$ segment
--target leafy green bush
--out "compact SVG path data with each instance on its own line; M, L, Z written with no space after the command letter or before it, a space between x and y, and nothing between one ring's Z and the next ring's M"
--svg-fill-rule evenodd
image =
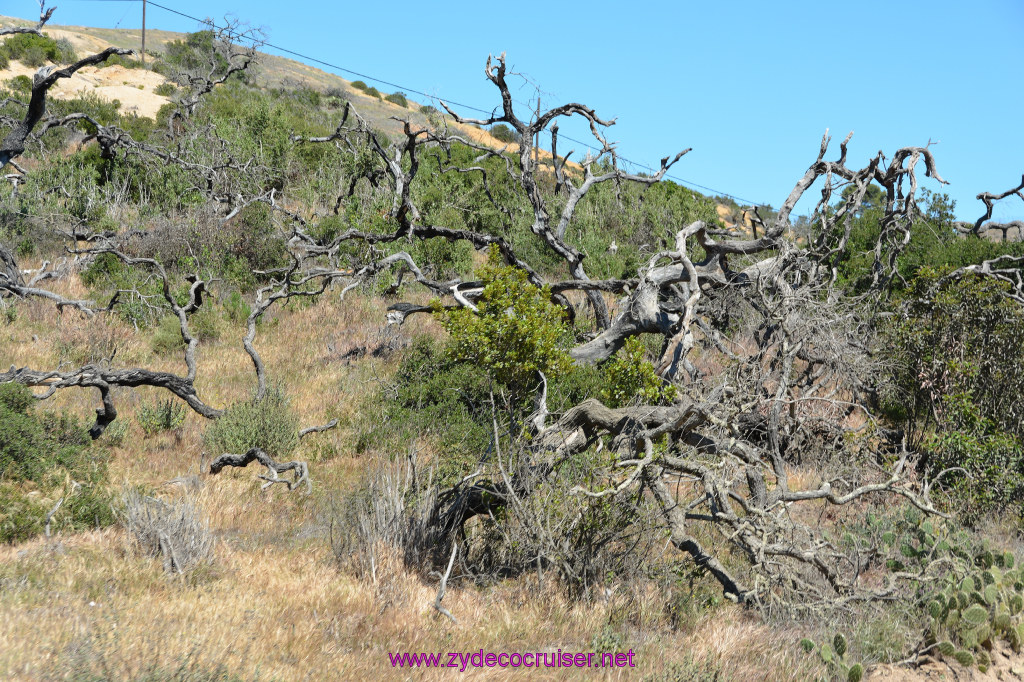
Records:
M492 247L489 252L488 264L478 273L485 286L478 302L479 312L461 308L439 314L441 322L451 335L449 351L453 358L485 368L495 379L516 392L531 389L537 384L537 372L544 372L550 379L568 371L572 363L567 350L570 339L566 328L564 311L550 301L550 291L530 284L524 271L502 264L498 248Z
M0 475L0 480L30 480L40 482L53 475L53 464L77 466L81 449L90 443L88 435L73 419L63 416L45 415L41 420L29 409L35 401L29 389L19 384L0 384Z
M509 143L518 142L518 136L516 132L506 124L496 124L490 128L490 134L495 138L502 142Z
M174 84L170 82L164 82L157 86L153 91L156 95L167 97L173 96L177 90Z
M441 344L428 337L417 337L406 353L390 387L368 400L361 413L364 417L356 428L356 452L364 452L372 448L390 452L404 451L419 438L426 437L437 440L439 452L445 453L437 462L437 479L442 485L453 483L469 472L487 448L491 438L491 407L489 401L492 382L483 368L454 360Z
M97 300L109 299L112 292L117 290L128 291L134 289L144 296L151 297L160 297L162 288L151 278L146 277L145 273L127 266L114 255L106 253L97 256L93 261L81 274L82 282L92 290L93 297ZM157 321L157 314L152 307L137 296L129 295L121 295L115 309L121 318L139 327L149 327ZM158 353L168 352L169 347L162 344L175 344L170 333L170 322L164 321L164 329L159 340L154 337L150 343ZM178 332L178 343L182 343Z
M408 101L404 93L400 92L396 92L389 95L385 97L386 101L393 103L404 108L408 108Z
M8 81L8 86L13 92L26 95L31 93L32 85L32 79L24 75L18 75Z
M49 61L49 57L45 49L40 46L31 46L26 49L20 59L24 65L35 68L44 66Z
M150 346L154 353L161 355L168 355L184 349L186 345L182 337L179 319L174 315L167 315L160 320L160 322L154 330L150 340Z
M377 99L381 99L382 95L375 87L369 87L364 91L366 95L377 98Z
M220 338L223 325L223 320L212 300L207 299L202 307L189 318L190 330L193 336L201 341L210 341Z
M402 245L410 254L416 262L423 263L437 278L442 280L463 276L472 271L473 259L473 249L469 242L463 241L453 242L447 239L439 237L419 240L409 245Z
M216 50L215 41L216 36L212 30L203 30L185 35L185 40L176 40L168 42L165 46L164 60L172 69L186 72L202 69L209 73L211 64L214 65L212 77L217 77L225 73L230 66L227 59Z
M140 407L137 420L144 433L148 437L163 431L176 429L183 425L189 409L172 398L162 399L152 403L145 403Z
M364 91L370 87L366 83L360 80L356 80L351 83L351 87Z
M32 537L43 530L46 515L59 499L65 500L51 521L56 529L74 530L113 523L109 494L103 486L106 479L105 453L94 449L85 427L68 415L44 414L40 417L32 409L35 401L29 389L19 384L0 384L0 542L16 542Z
M241 212L237 225L233 226L231 254L245 261L250 271L250 278L252 270L269 270L286 265L289 261L285 240L276 233L272 218L272 209L263 203L253 203Z
M67 64L77 61L78 57L75 49L71 42L66 38L61 38L56 41L56 45L59 51L59 62Z
M645 347L640 337L630 337L614 358L604 365L608 384L601 395L609 407L619 407L636 400L643 404L661 404L670 403L676 396L675 386L664 381L658 377L652 364L645 359Z
M208 450L216 456L225 453L241 454L254 447L260 447L275 459L286 460L298 444L298 422L285 394L280 388L270 388L261 402L247 401L233 405L207 428L204 434L204 442Z
M103 62L98 65L98 68L105 68L113 66L120 66L127 69L135 69L142 68L141 61L125 55L111 55Z
M903 315L895 318L885 332L882 347L891 360L891 388L882 394L882 405L891 418L907 424L911 443L925 454L922 465L936 473L947 468L959 468L943 480L953 502L971 519L995 509L1024 514L1024 415L1019 401L1006 398L1024 393L1024 315L1019 306L1005 297L1006 284L992 279L970 276L938 285L938 272L924 267L910 285L911 298Z
M238 291L232 291L224 305L226 315L231 322L238 323L245 323L251 313L251 307L247 304Z
M62 62L62 50L56 41L47 36L28 33L10 35L0 47L0 54L4 55L10 60L20 60L27 66L36 67L44 65L47 61L52 62Z

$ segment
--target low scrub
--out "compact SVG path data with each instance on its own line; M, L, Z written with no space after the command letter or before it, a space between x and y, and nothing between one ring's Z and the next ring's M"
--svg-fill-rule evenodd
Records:
M407 99L404 93L400 92L396 92L389 95L385 97L386 101L395 104L404 108L408 108L409 104Z
M286 461L298 444L298 421L283 390L272 387L262 400L241 402L231 407L208 427L204 435L205 447L215 456L226 453L242 454L254 447L260 447L275 460Z
M0 47L0 54L9 60L17 60L30 67L39 67L45 65L48 61L56 63L73 61L75 57L75 52L67 40L57 41L47 36L28 33L10 35Z
M38 415L33 409L35 401L29 389L17 384L0 384L0 543L21 542L45 531L48 519L52 530L74 531L113 523L113 515L106 487L106 453L91 442L85 427L70 415L49 413Z
M131 490L125 494L124 505L121 515L123 524L143 551L149 555L161 558L166 572L172 574L183 574L199 566L211 563L213 559L214 539L207 520L202 517L195 501L185 497L174 502L168 502Z
M163 400L159 400L154 403L147 403L141 406L137 418L138 423L146 436L151 436L164 431L168 431L180 428L184 423L189 409L172 398L168 398Z

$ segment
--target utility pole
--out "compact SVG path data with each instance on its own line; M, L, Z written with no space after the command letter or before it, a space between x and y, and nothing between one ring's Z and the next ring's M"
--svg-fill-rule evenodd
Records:
M146 0L142 0L142 26L141 49L141 60L143 67L145 64L145 47L146 39L145 41L146 31Z
M534 144L534 171L538 170L539 158L539 150L540 131L538 130L535 135ZM539 122L541 107L540 96L538 92L536 115L537 119Z

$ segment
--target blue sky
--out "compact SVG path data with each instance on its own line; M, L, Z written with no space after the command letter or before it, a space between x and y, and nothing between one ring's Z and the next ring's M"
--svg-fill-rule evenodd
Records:
M673 2L581 3L525 1L501 4L450 2L325 3L254 0L163 0L159 3L197 17L221 18L230 14L264 29L272 43L417 90L488 109L499 103L495 90L483 77L486 55L507 51L509 65L529 78L513 93L524 102L534 99L539 86L544 106L580 100L618 123L608 132L624 158L649 165L688 146L694 149L671 170L674 177L778 207L815 157L822 132L830 128L834 146L851 130L850 165L862 166L874 153L934 142L939 171L950 184L944 188L929 180L923 186L949 193L957 202L957 217L974 221L984 210L975 197L981 191L1001 192L1017 185L1024 171L1024 76L1024 4L1021 0L845 2ZM142 20L140 3L62 0L54 23L138 28ZM150 5L147 15L149 27L188 32L197 24ZM1014 198L996 206L995 219L1024 218L1024 202ZM38 15L35 1L5 1L3 13L29 18ZM562 125L563 132L586 141L586 129Z

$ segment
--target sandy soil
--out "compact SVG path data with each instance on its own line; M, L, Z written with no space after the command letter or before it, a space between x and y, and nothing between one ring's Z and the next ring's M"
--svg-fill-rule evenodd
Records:
M59 80L49 92L58 99L71 99L91 92L108 101L116 99L121 102L121 113L134 114L154 119L161 106L168 102L169 98L155 94L153 90L167 79L156 73L140 69L127 69L118 65L103 68L85 67L69 78ZM9 68L0 71L0 80L5 81L20 75L31 77L38 69L11 61Z

